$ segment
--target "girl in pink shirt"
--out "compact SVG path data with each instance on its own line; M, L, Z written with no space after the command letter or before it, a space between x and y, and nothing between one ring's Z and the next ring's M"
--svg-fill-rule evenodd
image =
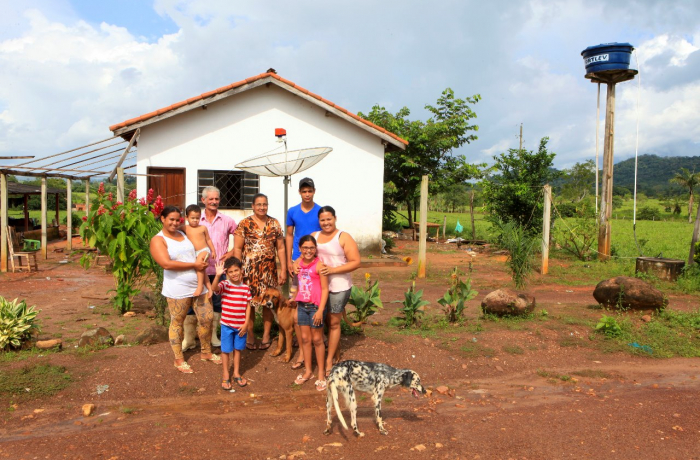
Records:
M319 376L324 376L325 354L325 348L323 340L323 326L324 310L328 297L328 280L326 275L322 275L319 271L323 266L316 254L317 246L315 238L309 234L301 238L299 242L301 257L299 264L298 280L299 284L296 297L297 305L298 324L301 331L301 342L303 351L305 372L297 376L294 384L301 385L314 377L312 370L312 342L315 352ZM316 389L321 392L326 390L326 379L320 379L315 382Z

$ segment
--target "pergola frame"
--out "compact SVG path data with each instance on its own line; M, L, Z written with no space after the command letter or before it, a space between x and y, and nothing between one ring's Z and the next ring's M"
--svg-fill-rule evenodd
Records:
M138 132L128 141L115 136L73 149L39 158L30 156L0 157L3 160L28 159L30 160L14 165L0 165L0 272L6 272L8 268L8 211L9 197L7 176L10 175L41 178L41 251L44 259L48 259L47 238L47 178L60 178L66 180L67 218L67 249L72 251L72 180L81 180L85 182L85 213L89 214L90 200L90 179L103 176L111 180L116 174L117 180L117 200L124 202L125 175L142 176L145 174L125 173L125 169L132 169L135 165L123 167L124 161L135 159L135 155L127 156L137 144ZM115 142L97 147L95 146L119 139ZM121 147L108 151L103 151L119 145ZM160 176L146 174L145 176Z

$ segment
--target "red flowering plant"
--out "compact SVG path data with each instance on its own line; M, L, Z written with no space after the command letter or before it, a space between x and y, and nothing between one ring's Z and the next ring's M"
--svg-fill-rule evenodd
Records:
M162 270L151 257L149 247L151 238L157 234L161 228L159 217L164 205L160 196L153 200L153 190L149 190L147 199L136 200L136 190L131 191L124 203L115 200L111 193L106 196L102 182L98 190L97 206L84 218L80 230L80 235L87 246L96 248L100 254L109 256L112 262L112 270L115 280L115 296L111 299L114 305L122 314L133 307L133 297L139 294L143 286L153 281L152 273L156 275L156 286L162 282ZM81 266L88 268L96 255L87 252L81 259Z

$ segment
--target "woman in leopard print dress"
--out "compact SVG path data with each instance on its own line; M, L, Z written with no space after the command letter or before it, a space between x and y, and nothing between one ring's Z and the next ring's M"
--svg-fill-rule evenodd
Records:
M268 216L268 198L263 194L255 194L253 201L253 210L254 214L240 221L234 235L234 256L239 258L243 263L243 282L250 287L253 298L258 298L265 293L266 288L275 288L279 285L284 284L287 271L283 230L277 219ZM252 350L259 349L264 350L269 348L271 344L270 332L274 315L269 309L263 308L262 312L264 325L262 342L258 348L253 334L248 334L247 348ZM253 330L254 315L250 316L249 330ZM280 260L281 269L278 273L276 257Z

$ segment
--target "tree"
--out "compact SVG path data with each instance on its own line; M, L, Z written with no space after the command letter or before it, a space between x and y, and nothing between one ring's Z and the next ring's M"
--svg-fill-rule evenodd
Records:
M562 172L564 183L561 188L561 193L562 197L575 203L581 202L595 188L595 164L593 160L588 160L582 163L576 163L573 167L566 169Z
M405 107L393 114L376 104L367 115L360 112L360 116L385 129L403 138L409 142L405 150L389 152L385 155L384 180L391 187L385 187L385 203L403 203L407 206L409 226L414 224L416 202L419 196L419 187L423 174L432 176L431 189L433 193L442 191L454 184L461 183L469 179L479 177L480 171L478 166L468 164L464 155L454 155L453 150L478 138L473 133L479 127L469 123L476 115L469 106L477 103L480 99L479 94L462 99L455 98L454 92L448 87L438 100L436 106L426 105L425 107L432 115L427 121L409 120L410 110ZM385 213L392 207L385 205Z
M494 223L501 222L515 222L532 233L542 232L543 205L542 187L556 177L557 172L551 168L555 153L549 153L547 149L548 137L544 137L540 142L538 152L515 149L511 149L507 152L494 157L495 161L494 169L498 175L486 179L481 182L483 189L483 194L489 220Z
M680 171L676 172L673 178L669 181L688 189L689 195L689 203L688 207L689 213L687 222L692 223L692 214L694 194L694 188L700 185L700 173L692 172L692 173L686 168L681 168Z

